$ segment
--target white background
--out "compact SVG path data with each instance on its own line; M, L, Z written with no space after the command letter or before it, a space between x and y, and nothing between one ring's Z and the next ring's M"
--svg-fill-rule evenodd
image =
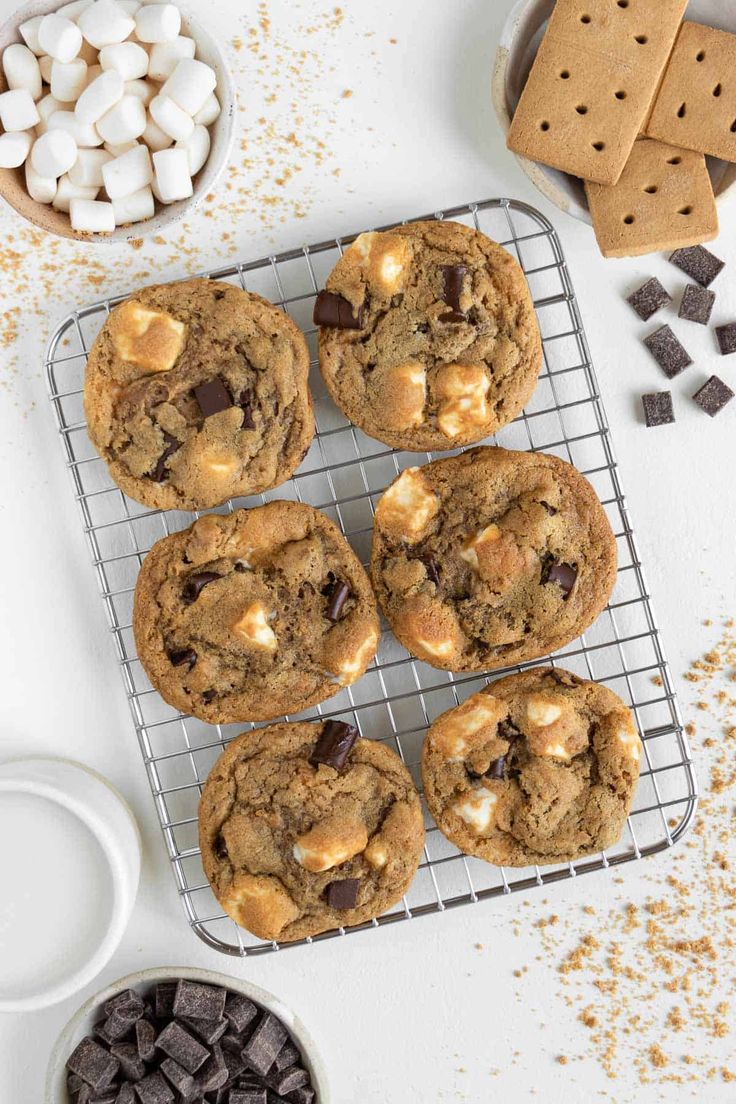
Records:
M735 385L735 363L718 358L710 331L681 322L678 329L697 362L674 386L678 425L646 431L641 422L639 395L667 385L639 341L646 331L622 298L652 273L677 295L686 280L661 256L631 261L603 261L589 229L553 210L533 191L499 136L489 100L489 81L495 46L511 0L345 0L343 26L305 36L299 27L322 26L332 4L271 2L271 38L264 43L270 62L260 65L247 49L229 52L237 68L242 103L239 130L251 143L232 180L253 194L238 207L188 219L184 257L180 229L164 236L167 243L143 248L56 245L47 238L32 240L12 211L0 209L1 312L17 307L18 340L0 349L0 550L2 718L2 755L45 754L75 757L100 770L121 789L135 810L144 837L144 875L130 929L98 984L135 969L168 963L208 966L248 977L277 994L303 1017L323 1050L338 1104L435 1101L503 1101L680 1100L692 1092L713 1103L736 1100L736 1089L715 1078L703 1089L695 1072L686 1086L642 1086L631 1060L621 1059L616 1082L606 1080L572 1008L560 999L555 957L546 959L533 923L553 911L561 916L564 948L575 945L586 901L604 910L658 891L673 862L672 853L622 868L622 882L598 874L520 897L492 902L346 939L239 963L210 951L187 929L174 889L97 589L44 389L40 363L48 331L75 303L230 259L233 245L241 258L492 195L510 195L538 205L556 224L570 262L667 651L687 716L694 696L681 672L713 642L715 630L701 623L734 610L736 520L734 465L736 403L712 422L688 398L713 371ZM46 1058L54 1037L85 994L34 1016L0 1019L0 1102L40 1100ZM268 166L265 115L280 132L319 137L327 151L322 165L309 155L287 185L271 185L280 165ZM718 283L714 323L736 318L736 207L722 206L722 234L714 248L730 265ZM197 5L224 41L248 37L256 5L212 0ZM278 39L316 51L300 75L289 74ZM704 1036L692 1044L701 1054L711 1047L716 1065L734 1050L732 1038L716 1042ZM698 854L683 848L677 876L696 883ZM255 209L264 195L284 196L267 207L269 226ZM92 254L98 287L91 286L83 260ZM48 939L54 939L54 902L48 901ZM303 218L294 221L289 200L303 204ZM0 0L0 17L10 17L14 4ZM278 82L281 94L269 103L268 90Z

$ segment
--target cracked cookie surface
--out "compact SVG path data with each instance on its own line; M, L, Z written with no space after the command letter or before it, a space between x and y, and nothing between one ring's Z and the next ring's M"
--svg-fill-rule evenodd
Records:
M369 435L394 447L418 451L450 449L488 437L516 416L534 392L542 358L539 329L525 277L515 258L485 235L458 222L417 222L388 231L361 234L336 264L315 306L315 323L321 323L319 342L320 366L329 393L348 418Z
M610 847L620 838L632 801L640 771L640 739L630 710L612 690L559 669L539 668L502 678L434 720L423 748L422 771L426 801L441 831L464 852L492 863L514 867L570 861Z
M402 897L412 880L422 854L424 830L419 796L407 769L393 750L372 740L356 739L356 731L340 721L277 724L245 733L234 740L211 769L199 807L199 835L205 873L220 904L237 923L263 939L295 940L340 926L358 924L379 915Z
M95 340L86 368L84 400L90 438L109 467L110 475L126 494L145 505L165 509L197 509L215 506L232 497L253 495L283 483L297 469L314 435L314 421L308 383L309 356L303 334L284 312L260 297L226 283L199 279L145 288L113 310Z
M138 655L154 687L170 705L212 723L273 719L286 713L295 713L330 697L360 677L375 654L380 632L374 596L366 573L336 525L310 505L288 501L277 501L227 515L207 514L189 528L158 541L143 562L135 591L133 624Z
M517 452L482 446L456 456L405 470L384 493L376 506L371 565L374 588L385 615L398 640L414 655L436 667L449 670L489 670L538 657L562 647L585 630L605 606L616 579L616 543L604 510L591 486L575 468L551 454Z

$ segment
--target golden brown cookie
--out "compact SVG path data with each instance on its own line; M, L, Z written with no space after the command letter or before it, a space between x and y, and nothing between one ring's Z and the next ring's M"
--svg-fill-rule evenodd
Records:
M340 926L354 925L378 916L402 897L414 876L422 853L424 833L420 799L407 769L392 750L374 741L358 739L354 727L332 720L318 723L283 723L245 733L234 740L212 768L202 795L199 812L200 845L205 872L220 904L236 922L261 938L292 941Z
M463 454L404 471L383 494L376 507L371 567L374 588L385 615L398 640L414 655L436 667L451 670L493 669L542 656L563 646L586 629L605 606L616 579L616 544L607 517L590 484L575 468L552 455L479 447Z
M542 865L570 861L610 847L620 838L639 777L640 741L632 714L618 696L606 687L580 678L561 669L537 668L501 679L435 719L429 730L423 751L422 770L426 801L441 831L463 851L497 865L514 866Z
M288 501L277 501L227 515L205 515L189 528L158 541L143 562L135 591L133 625L138 655L154 687L170 705L212 723L273 719L286 713L295 713L330 697L360 677L376 653L380 630L375 601L366 572L336 526L310 505Z
M297 469L314 435L314 421L308 385L309 355L303 334L285 313L262 298L226 283L201 279L144 288L112 311L95 341L87 363L84 396L89 435L124 493L148 506L166 509L199 509L215 506L232 497L256 494L283 483Z
M361 234L337 263L315 305L314 322L321 326L319 344L321 370L329 393L348 418L369 435L393 447L416 451L449 449L481 440L515 418L534 391L543 357L539 329L525 278L515 258L486 236L457 222L416 222L387 232Z

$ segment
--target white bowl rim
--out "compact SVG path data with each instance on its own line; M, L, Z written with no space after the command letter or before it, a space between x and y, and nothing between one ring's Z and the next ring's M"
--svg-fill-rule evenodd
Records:
M99 773L76 761L59 758L37 756L8 759L0 763L0 792L24 793L44 798L61 806L83 823L97 841L109 866L113 894L109 925L94 952L79 969L67 975L65 979L45 989L41 988L25 997L0 998L0 1013L34 1011L60 1002L76 993L97 976L110 959L121 940L130 918L138 886L141 850L140 833L132 812L120 793ZM49 777L42 779L23 774L4 776L3 772L6 767L36 767L40 765L68 775L68 768L82 773L97 786L104 786L109 793L104 794L107 801L116 800L122 813L129 822L137 842L137 856L124 852L121 843L107 821L90 805L67 791L60 777L56 782ZM131 885L129 871L132 860L136 875Z
M234 990L248 997L281 1019L298 1044L316 1090L316 1104L330 1104L331 1097L325 1067L310 1033L301 1020L273 994L248 980L234 977L204 968L165 966L135 971L112 982L86 1000L70 1019L62 1030L52 1050L48 1066L44 1099L46 1104L68 1104L65 1082L65 1063L75 1044L74 1040L83 1023L94 1010L121 990L167 979L183 978Z

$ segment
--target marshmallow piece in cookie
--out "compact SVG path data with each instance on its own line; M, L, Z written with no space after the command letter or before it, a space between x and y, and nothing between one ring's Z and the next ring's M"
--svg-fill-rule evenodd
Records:
M568 761L585 749L588 745L587 727L571 703L562 696L550 693L529 694L526 705L526 724L525 729L528 745L533 754L544 757L555 758Z
M335 673L341 685L349 685L357 679L375 652L378 641L377 635L372 629L360 643L353 653L338 664Z
M401 625L402 635L410 641L409 649L420 658L428 658L430 662L434 660L447 662L461 647L462 633L455 614L449 606L433 602L429 604L420 597L407 600Z
M413 467L405 470L384 493L376 508L375 522L388 536L412 543L419 541L425 533L428 526L439 510L439 498L428 486L418 467Z
M404 287L405 278L411 259L411 246L409 240L402 236L385 233L367 232L358 236L350 249L360 258L361 266L365 272L366 281L370 288L385 296L390 296L400 291Z
M619 729L618 734L619 741L624 747L629 757L636 762L639 762L641 755L641 740L637 731L632 725L627 725Z
M471 696L460 706L450 711L446 717L439 720L433 738L434 744L448 761L462 761L470 751L487 742L495 735L498 724L507 715L507 706L499 700L488 694L480 692Z
M365 826L361 823L348 821L343 817L337 816L314 825L307 833L298 838L293 847L293 855L297 862L307 870L313 873L324 872L344 863L365 850L368 843L368 835Z
M411 360L384 368L377 367L370 377L369 392L373 405L383 412L384 424L387 429L400 430L408 429L421 424L424 420L427 394L427 376L425 366L418 361Z
M437 417L438 426L443 433L451 438L472 432L477 427L485 425L490 420L491 410L487 400L489 381L485 366L478 364L461 364L453 363L444 365L438 370L435 383L435 391L440 402Z
M269 613L262 602L254 602L246 609L238 620L232 626L233 631L248 644L256 649L272 653L276 651L278 644L277 638L269 624Z
M187 326L166 312L153 310L134 300L128 300L116 309L110 321L110 331L113 345L117 354L123 361L133 364L147 372L164 372L172 369L184 346Z
M468 562L476 573L496 591L504 593L511 589L532 564L534 554L521 548L512 533L503 531L496 524L492 523L466 541L464 548L460 552L461 558Z
M496 815L497 795L485 786L479 785L470 790L455 801L451 807L453 813L461 819L478 835L486 834L493 825Z
M238 872L234 877L229 892L220 899L226 912L240 924L261 938L268 939L276 939L287 925L299 917L299 908L277 878L266 875L257 876Z

